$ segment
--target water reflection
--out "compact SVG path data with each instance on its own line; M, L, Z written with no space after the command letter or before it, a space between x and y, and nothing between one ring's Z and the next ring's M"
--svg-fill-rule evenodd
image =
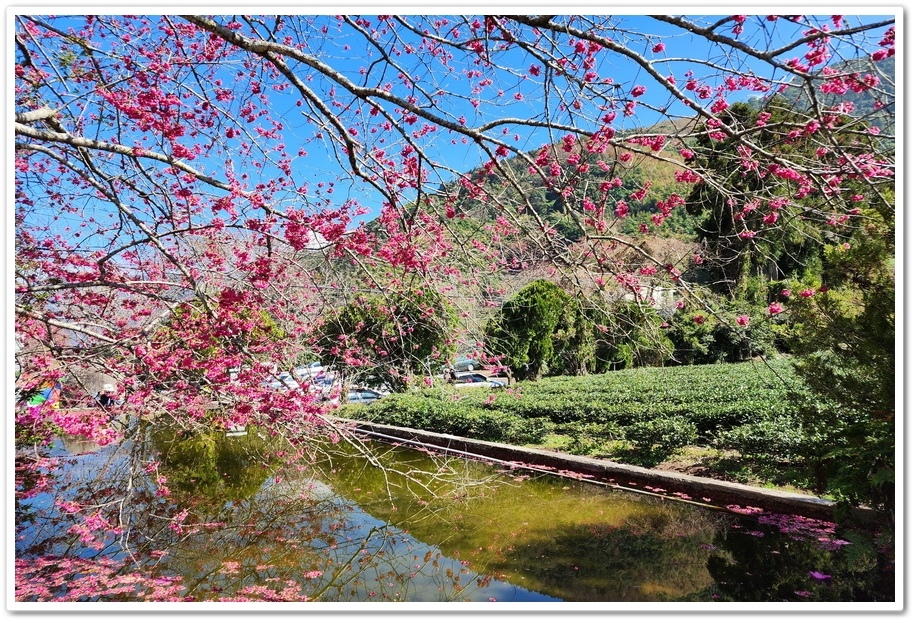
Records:
M753 520L737 521L715 538L708 567L715 581L719 599L745 602L768 601L833 601L838 602L893 601L895 589L892 538L867 531L843 534L844 538L830 534L830 526L816 530L819 534L813 535L812 525L820 522L782 516L764 517Z
M337 482L324 483L315 476L336 473L358 474L353 464L342 464L347 455L336 455L332 464L281 467L277 456L252 438L233 440L218 437L186 439L161 435L156 438L163 460L161 468L177 491L195 504L191 524L207 527L173 545L170 556L160 563L162 572L193 579L188 592L200 601L221 593L271 599L281 594L289 598L334 601L436 601L502 599L511 594L515 600L530 601L552 598L473 573L462 561L445 556L439 548L426 544L407 531L371 515L335 491ZM386 485L402 490L406 483L423 487L419 480L407 478L397 483L397 476L389 472ZM367 469L361 482L364 486L380 476L378 470ZM248 452L237 451L247 445Z
M765 524L695 507L546 476L531 477L481 464L431 456L406 448L371 443L372 461L343 444L320 449L292 465L287 461L290 448L281 440L257 436L193 435L150 429L136 441L92 453L90 447L64 439L54 452L68 455L56 474L55 491L17 504L17 558L50 555L109 556L123 561L127 570L137 563L152 576L181 576L185 596L191 600L324 601L558 601L623 602L724 599L739 601L893 600L892 547L882 558L866 535L833 540L831 549L809 535L802 539L777 523ZM105 542L87 542L67 532L67 517L55 500L91 500L121 532ZM167 489L167 502L155 494Z
M100 450L100 446L94 440L68 435L63 435L60 440L61 445L65 454L74 455L90 454Z
M334 487L346 497L358 499L361 506L374 515L405 529L424 542L437 543L443 552L468 563L469 567L485 577L495 577L536 592L571 601L654 601L676 599L700 590L712 582L705 565L708 555L700 546L713 540L726 518L694 508L551 477L539 477L517 482L511 476L477 489L440 487L435 498L399 496L393 508L376 474L370 478L362 459L351 457L350 463L339 463L329 475ZM389 450L389 458L417 473L432 470L431 459L410 449ZM469 464L472 479L480 480L486 465Z
M166 479L173 494L187 505L191 504L200 511L201 506L218 508L230 501L250 498L260 489L270 474L278 468L281 463L272 453L270 444L255 435L240 437L230 437L224 434L185 434L171 430L166 429L155 431L152 435L152 442L160 461L159 469Z

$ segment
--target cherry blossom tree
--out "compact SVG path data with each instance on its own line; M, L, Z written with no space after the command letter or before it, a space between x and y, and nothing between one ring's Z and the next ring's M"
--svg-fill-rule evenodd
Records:
M464 323L454 340L479 341L481 324L474 310L493 308L506 296L502 276L533 268L577 293L619 293L648 308L662 286L713 317L721 312L686 275L702 263L733 262L716 256L717 248L751 256L768 251L758 241L796 234L839 243L894 211L895 17L870 15L572 16L225 15L57 16L17 14L15 20L15 327L22 388L27 391L93 370L118 381L118 401L106 409L55 409L49 404L16 409L17 439L39 441L62 429L106 444L133 430L115 424L158 419L184 429L261 426L303 451L315 435L334 437L343 433L307 383L284 392L272 391L264 378L300 363L329 312L360 296L381 300L395 292L433 290L452 303ZM728 241L673 258L652 253L639 238L620 233L637 204L652 202L652 217L643 234L663 225L692 196L711 196L732 225L718 232ZM21 454L21 496L41 486L45 457ZM670 172L664 196L656 196L646 166ZM546 216L534 197L548 195L564 225ZM766 105L778 94L792 111L775 117ZM722 316L721 320L742 332L749 316ZM754 100L759 106L729 114L734 105Z

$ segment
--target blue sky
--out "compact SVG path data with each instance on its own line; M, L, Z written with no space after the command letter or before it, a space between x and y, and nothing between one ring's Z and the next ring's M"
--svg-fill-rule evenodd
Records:
M659 63L657 67L662 74L671 74L682 84L687 70L693 70L696 78L709 78L712 86L721 83L722 76L715 76L715 69L698 65L685 59L701 59L723 64L744 63L762 78L784 79L782 75L775 75L771 67L754 59L735 59L734 52L643 15L620 15L620 27L631 33L628 43L634 50ZM507 94L517 92L522 94L523 100L516 103L506 96L499 107L481 105L477 111L465 101L454 99L455 104L447 111L455 117L465 115L471 125L492 120L498 116L528 118L538 115L542 110L543 99L539 96L537 80L524 81L502 73L502 81L488 88L487 95L500 88ZM657 107L667 107L670 114L692 116L693 112L652 82L652 78L632 62L608 51L600 56L599 74L613 76L625 95L633 85L642 84L649 88L641 100ZM483 162L483 155L473 147L452 143L448 136L439 134L432 153L458 170L466 171ZM773 38L765 41L753 18L748 18L741 39L752 45L779 47L798 36L801 27L782 21ZM344 51L339 48L354 42L347 38L325 42L321 51L334 59L336 66L354 76L367 64L362 55L351 61L342 57L358 48ZM508 139L518 133L520 138L512 143L525 151L539 147L549 140L545 132L526 129L509 128ZM474 81L459 75L436 75L437 86L465 97L471 97L470 88ZM647 108L637 108L637 114L629 119L617 118L618 131L653 124L662 118ZM513 64L524 70L532 61L517 50L505 54L501 59L504 64ZM314 167L312 175L321 176L324 155L316 151L316 158L302 164ZM808 49L801 47L781 55L782 60L803 56ZM741 91L731 97L731 102L745 100L751 96L764 94ZM832 26L830 15L815 18L814 23ZM656 42L664 42L666 49L657 55L650 49ZM655 32L659 37L640 38L636 33ZM846 51L847 56L855 55L853 51ZM560 133L550 138L559 140ZM856 23L853 15L849 22Z
M424 86L446 90L455 94L445 112L456 119L464 114L471 126L501 117L534 118L543 111L543 100L538 81L503 72L498 75L489 71L484 77L497 80L479 96L472 95L471 89L481 78L469 78L459 73L436 73L420 76ZM681 82L690 68L698 78L710 77L712 87L721 82L714 69L679 59L698 59L733 64L741 59L725 58L726 50L643 15L620 15L621 38L631 49L661 63L657 66L661 74L671 74ZM290 153L296 154L300 142L309 155L295 159L294 168L298 184L307 183L314 193L319 183L336 180L334 202L354 196L376 210L379 200L372 194L364 195L360 184L349 187L347 175L341 171L326 144L310 138L313 131L305 122L294 102L299 96L271 93L274 112L283 118L285 129L284 139ZM389 71L382 74L371 62L366 43L353 33L338 33L330 16L315 16L313 29L317 36L309 40L313 53L355 81L360 78L360 70L371 67L374 74L368 86L377 86L385 81L397 82ZM601 76L612 76L625 97L634 85L643 85L649 88L641 100L656 107L669 106L669 112L675 115L692 114L687 107L674 100L635 64L611 52L600 54L597 70ZM428 142L429 154L459 171L466 171L480 164L484 157L475 146L465 144L443 131L437 131ZM546 132L508 125L504 135L498 130L491 133L524 150L534 149L551 140L557 141L563 133L548 136ZM750 17L741 38L751 44L781 46L779 37L797 37L797 27L782 21L773 41L762 42ZM637 108L636 116L626 119L620 115L615 123L619 132L659 121L659 115L645 108ZM501 64L519 66L523 75L531 60L515 49L497 58ZM764 78L774 77L771 69L758 62L751 62L750 67ZM496 107L486 103L500 88L507 94ZM327 90L317 75L311 86L320 94ZM665 50L656 54L651 51L652 45L664 41ZM331 27L330 37L317 34L325 24ZM483 103L476 110L468 100L478 97ZM807 49L803 48L781 57L802 56ZM733 99L743 100L753 94L739 92ZM830 16L822 16L816 23L830 24ZM227 83L232 81L234 68L227 68ZM519 102L507 95L519 92L522 98ZM405 55L404 62L413 66L416 60ZM646 32L657 33L654 37L641 37Z

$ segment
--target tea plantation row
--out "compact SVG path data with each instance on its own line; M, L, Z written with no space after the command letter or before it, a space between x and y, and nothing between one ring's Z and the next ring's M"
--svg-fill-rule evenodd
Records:
M590 376L546 378L535 382L522 382L508 388L457 391L445 385L389 396L369 406L347 405L341 415L355 419L521 445L548 445L568 452L597 455L652 467L687 446L711 449L760 463L790 465L803 463L810 450L820 444L829 431L812 432L811 425L802 430L802 411L810 415L832 410L830 405L815 404L806 398L804 387L788 360L659 368L637 368Z

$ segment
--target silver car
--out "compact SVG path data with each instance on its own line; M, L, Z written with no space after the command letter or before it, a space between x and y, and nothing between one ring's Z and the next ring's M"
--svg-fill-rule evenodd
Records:
M506 386L505 382L499 380L491 379L482 374L472 373L473 374L458 375L451 383L457 388L489 387L493 388Z
M385 394L376 390L365 388L351 388L347 395L347 402L362 404L374 402L384 397Z

